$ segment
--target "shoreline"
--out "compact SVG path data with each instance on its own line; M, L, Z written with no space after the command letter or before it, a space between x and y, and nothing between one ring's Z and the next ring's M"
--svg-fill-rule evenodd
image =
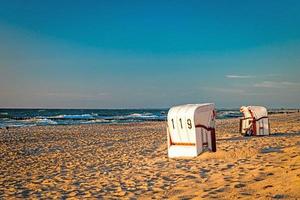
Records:
M166 121L119 124L95 124L38 126L13 128L8 131L0 129L0 171L0 197L7 198L26 198L30 197L43 198L50 197L65 198L69 197L82 198L134 198L143 199L153 198L160 199L164 198L179 199L185 198L189 199L210 198L233 199L238 197L246 199L287 198L292 199L300 198L298 191L300 185L300 113L270 115L271 136L253 137L242 137L239 133L239 118L217 120L217 153L206 152L193 159L169 159L167 155L166 132L165 134Z

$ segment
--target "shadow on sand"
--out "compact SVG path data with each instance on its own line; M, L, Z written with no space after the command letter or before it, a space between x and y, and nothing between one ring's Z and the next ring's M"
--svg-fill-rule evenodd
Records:
M257 138L268 137L291 137L300 136L300 132L296 133L272 133L271 135L267 136L241 136L229 138L217 139L217 141L242 141L249 140Z

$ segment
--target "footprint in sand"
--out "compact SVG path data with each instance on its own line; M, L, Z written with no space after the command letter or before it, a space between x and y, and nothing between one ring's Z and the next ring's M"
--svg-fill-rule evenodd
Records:
M226 181L232 181L230 180L234 177L230 176L225 176L223 179Z
M197 179L197 177L192 175L188 175L184 178L189 179Z
M285 195L281 194L277 194L272 197L275 199L282 199L286 197Z
M179 196L178 198L182 200L188 200L198 197L195 195L185 195L183 196Z
M262 181L265 179L262 177L257 177L253 179L257 182Z
M216 187L211 187L207 189L202 190L205 192L211 192L216 189L218 188Z
M267 173L266 176L270 176L274 175L274 173Z
M241 177L246 175L246 173L242 172L237 174Z
M236 188L242 188L246 186L246 185L242 183L239 183L234 186Z
M204 169L200 169L200 177L203 178L207 178L207 173L211 171L210 170L203 168Z
M215 192L220 193L225 191L225 188L221 187L221 188L214 190Z
M274 186L272 185L267 185L263 187L263 189L272 188Z
M183 192L183 190L175 189L176 190L173 190L167 194L170 196L173 196L178 195Z
M245 196L249 196L253 194L246 192L241 192L240 194Z

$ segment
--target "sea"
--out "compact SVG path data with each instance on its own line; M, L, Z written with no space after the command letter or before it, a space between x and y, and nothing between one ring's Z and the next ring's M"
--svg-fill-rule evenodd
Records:
M134 123L150 121L165 121L167 118L167 114L169 109L0 109L0 128L11 127L37 126L54 125L67 125L90 124L109 124L130 123ZM242 116L238 109L218 109L217 112L217 119L224 119L241 117ZM270 112L278 112L282 111L282 109L275 109Z

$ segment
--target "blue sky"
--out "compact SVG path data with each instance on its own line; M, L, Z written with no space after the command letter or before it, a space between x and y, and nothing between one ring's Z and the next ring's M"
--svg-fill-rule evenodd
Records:
M300 1L135 1L13 1L0 1L0 107L96 108L160 108L185 103L215 102L218 107L238 107L244 104L254 104L272 107L299 107L300 97L300 26Z

